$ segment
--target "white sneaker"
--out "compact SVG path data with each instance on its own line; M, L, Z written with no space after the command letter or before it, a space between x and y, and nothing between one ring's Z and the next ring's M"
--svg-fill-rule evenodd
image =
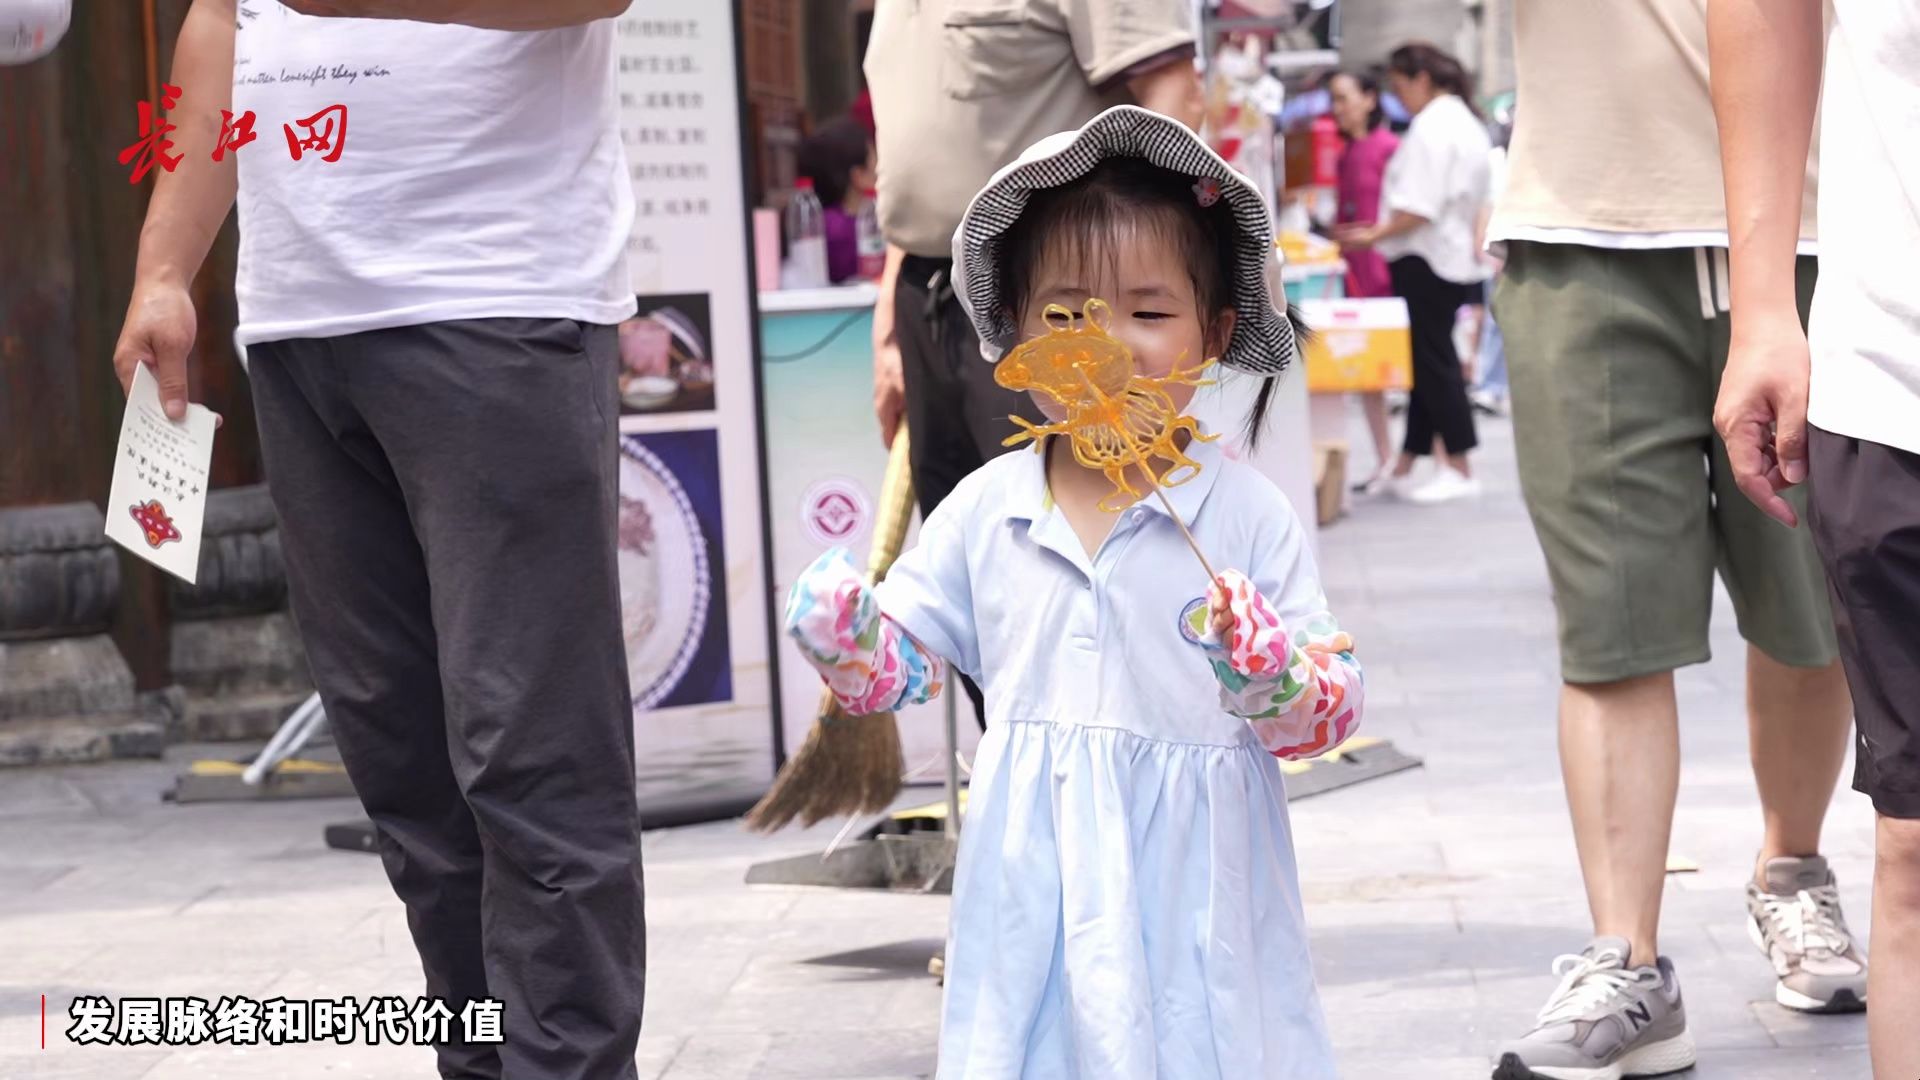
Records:
M1353 484L1352 493L1368 498L1377 498L1389 494L1394 482L1389 472L1383 468L1361 483Z
M1746 888L1750 939L1772 961L1777 975L1776 999L1782 1006L1806 1012L1827 1013L1858 1011L1866 1007L1867 959L1847 928L1832 870L1822 856L1769 858L1763 866L1766 888L1750 882Z
M1451 468L1441 468L1435 478L1423 486L1405 496L1408 501L1427 505L1443 503L1463 498L1477 498L1481 492L1480 482L1475 478L1462 474Z

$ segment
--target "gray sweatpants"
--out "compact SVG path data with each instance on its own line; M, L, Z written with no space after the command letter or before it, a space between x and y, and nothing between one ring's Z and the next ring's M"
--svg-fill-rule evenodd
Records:
M437 1046L442 1077L520 1080L621 1080L632 1077L644 992L645 935L632 725L615 556L617 454L615 329L556 319L501 318L457 321L255 345L249 352L259 426L297 623L346 769L376 829L385 869L406 910L431 995L446 998L457 1016L468 998L504 1001L504 1044Z

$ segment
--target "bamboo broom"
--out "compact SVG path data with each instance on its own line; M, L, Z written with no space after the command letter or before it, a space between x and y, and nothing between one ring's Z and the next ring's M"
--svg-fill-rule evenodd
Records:
M903 759L896 719L892 712L856 717L842 710L830 690L823 692L818 717L801 749L783 765L767 795L747 814L746 825L757 832L774 832L797 819L808 827L826 818L884 811L900 791ZM913 514L915 501L909 464L909 434L903 423L894 438L880 496L867 572L870 585L880 581L900 553Z

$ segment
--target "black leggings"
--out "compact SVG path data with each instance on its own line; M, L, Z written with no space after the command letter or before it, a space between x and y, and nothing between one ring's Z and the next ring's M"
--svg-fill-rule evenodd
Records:
M1405 256L1388 264L1394 292L1407 302L1411 335L1413 376L1403 450L1415 457L1431 453L1436 432L1441 438L1448 453L1457 456L1472 450L1478 442L1460 358L1451 339L1458 308L1478 300L1482 288L1477 284L1460 284L1438 277L1421 256Z

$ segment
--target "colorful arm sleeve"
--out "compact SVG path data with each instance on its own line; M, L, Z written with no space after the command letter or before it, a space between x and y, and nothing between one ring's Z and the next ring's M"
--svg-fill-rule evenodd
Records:
M1304 618L1291 634L1269 602L1239 571L1227 570L1221 576L1235 621L1230 641L1221 642L1212 633L1211 623L1202 641L1220 685L1222 708L1249 721L1262 745L1277 757L1295 759L1316 756L1341 744L1358 726L1364 703L1364 682L1350 636L1340 630L1331 614L1321 610Z
M923 649L914 639L880 611L871 591L841 547L825 553L797 579L790 591L785 614L786 630L847 712L855 716L873 715L928 701L941 691L944 663Z

